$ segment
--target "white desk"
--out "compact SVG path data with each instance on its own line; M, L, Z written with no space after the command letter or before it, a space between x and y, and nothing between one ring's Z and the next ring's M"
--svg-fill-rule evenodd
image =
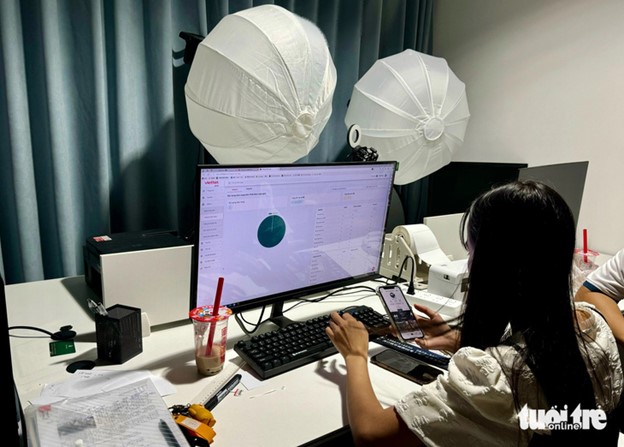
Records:
M345 387L343 358L339 355L335 355L264 381L261 385L238 396L230 395L214 409L213 414L217 420L214 446L294 446L303 444L348 425L343 395ZM10 339L14 376L23 407L27 407L29 399L39 396L43 384L63 381L70 376L65 370L67 365L78 360L93 360L97 359L94 319L86 304L86 299L90 294L82 276L12 285L6 287L9 326L25 325L36 326L54 332L64 325L71 325L78 334L76 338L76 353L52 357L49 353L49 338L41 333L24 330L12 330ZM177 392L164 398L167 405L193 403L207 385L215 385L214 381L225 381L226 376L202 377L197 373L194 361L193 330L190 322L185 321L152 330L152 334L143 339L143 352L121 365L102 365L97 367L109 369L134 370L148 370L167 379L176 386ZM303 304L285 314L292 319L304 319L356 304L364 304L384 313L378 298L373 293L359 293L352 296L333 297L321 303ZM370 369L375 390L382 403L388 406L418 385L371 364ZM228 362L238 358L231 347L245 335L233 318L228 329ZM371 342L371 355L383 349ZM255 321L252 313L249 321Z

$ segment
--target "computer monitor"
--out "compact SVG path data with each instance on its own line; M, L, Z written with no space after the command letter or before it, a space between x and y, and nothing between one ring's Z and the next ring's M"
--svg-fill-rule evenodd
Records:
M578 220L589 161L581 161L579 162L573 162L521 168L519 172L519 179L524 180L536 180L545 183L557 191L564 199L572 211L576 224Z
M224 278L221 303L236 312L272 304L271 320L282 327L290 322L282 316L283 302L378 277L383 243L396 163L389 162L354 162L314 164L262 165L198 165L197 182L196 230L192 274L191 307L214 304L219 276Z
M445 215L465 212L475 198L493 187L518 179L520 169L529 166L525 163L505 162L452 162L439 170L429 175L428 180L425 209L423 217Z

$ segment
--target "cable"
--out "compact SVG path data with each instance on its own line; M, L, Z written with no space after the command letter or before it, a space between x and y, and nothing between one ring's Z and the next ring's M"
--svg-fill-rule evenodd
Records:
M386 277L383 277L374 279L370 280L373 282L377 282L383 284L388 285L391 280L391 279Z
M345 295L347 294L354 293L360 289L362 289L376 293L375 289L369 286L359 285L354 286L345 286L327 293L321 297L310 299L301 298L301 299L283 312L285 313L304 303L315 303L320 302L332 296L342 293L346 292Z
M243 316L242 313L237 313L234 315L237 322L243 331L246 335L250 335L254 332L263 324L267 321L269 321L268 319L263 321L262 320L266 307L267 306L263 306L258 320L255 324L247 321ZM245 324L250 325L254 328L250 330L245 327Z
M399 269L399 273L397 281L401 278L401 274L406 267L406 263L409 258L411 261L411 267L412 265L410 279L407 291L408 294L413 295L415 291L414 281L415 271L415 262L413 257L409 256L406 255L401 265L401 268Z
M71 330L72 326L68 325L60 328L60 331L53 333L44 329L36 327L30 326L13 326L8 328L9 331L15 329L22 329L38 331L46 334L50 336L54 340L67 340L72 339L76 336L76 332Z

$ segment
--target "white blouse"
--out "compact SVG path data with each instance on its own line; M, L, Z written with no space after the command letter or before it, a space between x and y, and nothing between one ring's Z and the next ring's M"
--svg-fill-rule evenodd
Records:
M395 406L396 410L412 431L428 446L476 446L527 445L533 433L530 429L521 430L509 380L504 371L509 371L519 354L514 347L502 345L484 350L468 347L462 348L455 353L450 361L447 373L441 375L434 381L403 397ZM590 375L597 391L597 404L608 413L612 410L611 402L617 403L622 390L622 369L615 340L607 324L591 304L577 303L576 308L587 316L581 326L592 363L595 367L596 377ZM518 379L519 391L522 401L527 403L529 408L548 408L545 399L536 386L534 377L526 364ZM608 357L608 361L604 363L604 352Z
M611 258L587 276L586 281L590 283L599 290L613 299L617 302L624 298L624 249L622 249Z

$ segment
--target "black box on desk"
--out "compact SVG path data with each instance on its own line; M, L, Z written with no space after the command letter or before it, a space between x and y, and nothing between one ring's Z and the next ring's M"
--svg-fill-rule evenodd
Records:
M96 315L96 336L98 359L119 364L123 363L142 352L142 342L141 309L118 304L107 309L108 315Z

